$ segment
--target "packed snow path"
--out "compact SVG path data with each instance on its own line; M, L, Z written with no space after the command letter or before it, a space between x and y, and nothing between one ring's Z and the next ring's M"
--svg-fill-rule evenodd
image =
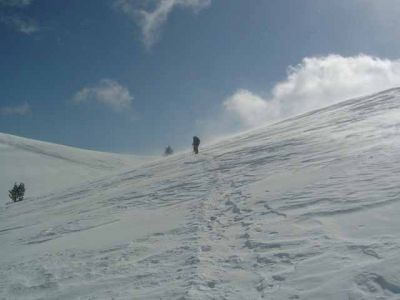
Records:
M5 299L337 299L400 299L400 131L400 89L394 89L368 97L349 101L237 136L203 149L198 156L187 153L175 155L121 174L86 183L63 192L27 199L23 202L4 206L0 212L0 298Z

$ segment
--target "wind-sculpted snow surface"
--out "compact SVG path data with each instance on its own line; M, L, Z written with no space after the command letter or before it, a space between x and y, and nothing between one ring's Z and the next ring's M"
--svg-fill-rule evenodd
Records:
M0 164L1 168L0 177L0 201L4 203L8 199L7 190L16 182L24 182L27 189L26 194L30 196L37 196L56 191L76 184L83 181L87 182L88 180L126 168L131 168L145 160L145 158L136 156L105 153L80 149L44 142L28 139L6 134L0 133Z
M108 178L85 183L61 193L55 193L8 206L0 212L0 299L305 299L400 299L400 180L400 89L394 89L368 97L349 101L234 137L204 149L196 156L189 153L178 154Z

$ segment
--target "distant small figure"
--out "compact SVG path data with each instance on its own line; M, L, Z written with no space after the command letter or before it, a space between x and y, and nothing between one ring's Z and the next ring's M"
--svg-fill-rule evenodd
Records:
M200 144L200 140L197 136L193 136L193 142L192 144L194 153L197 154L198 154L199 151L198 148Z
M173 154L173 150L171 146L167 146L164 153L165 156L172 155Z

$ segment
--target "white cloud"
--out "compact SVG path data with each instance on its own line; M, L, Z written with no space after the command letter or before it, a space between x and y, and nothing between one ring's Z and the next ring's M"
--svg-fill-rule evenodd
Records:
M365 55L360 55L352 57L345 57L338 55L331 55L323 57L314 57L304 58L301 64L289 68L286 80L278 83L272 90L269 97L261 97L247 90L239 90L223 102L225 113L245 127L251 127L299 114L333 104L337 102L355 97L369 94L400 85L400 60L382 59Z
M0 0L0 6L15 7L26 7L30 5L33 1L34 0Z
M244 125L250 127L255 126L263 122L267 119L275 119L279 114L279 107L276 107L273 102L268 102L256 95L246 90L239 90L235 93L224 102L223 105L227 113L235 115L242 121Z
M72 100L76 103L80 103L90 101L95 101L103 104L107 106L116 112L121 112L131 109L132 101L134 98L130 93L128 89L122 86L118 83L110 79L101 79L97 84L93 86L85 87L75 94Z
M189 8L195 12L197 12L211 4L211 0L155 0L155 5L152 10L138 9L134 6L132 0L116 0L116 6L120 8L123 12L137 22L141 29L144 44L149 50L158 40L162 26L166 23L169 15L175 7Z
M32 4L34 0L0 0L0 8L5 7L8 14L2 13L0 16L0 21L10 27L17 31L25 34L30 35L39 31L40 29L36 21L30 17L24 15L20 13L20 9L27 8Z
M31 109L29 104L25 102L21 105L16 106L0 107L0 114L3 115L25 115L29 113L30 113Z
M22 33L30 35L39 31L39 26L38 26L36 21L30 18L19 15L11 15L9 16L3 16L1 17L1 21L7 25Z

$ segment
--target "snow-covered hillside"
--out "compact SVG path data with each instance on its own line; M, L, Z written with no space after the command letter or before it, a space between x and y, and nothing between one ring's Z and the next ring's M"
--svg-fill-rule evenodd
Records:
M400 299L400 134L400 89L394 89L368 97L352 100L234 137L202 149L198 156L188 153L179 154L104 178L88 182L65 191L8 205L0 211L0 299L339 299Z
M11 135L0 133L0 164L1 168L0 177L0 191L2 191L0 198L0 202L5 202L8 198L7 190L9 190L15 182L25 182L27 189L27 195L35 196L52 192L85 181L107 174L111 171L115 171L127 167L131 168L145 159L144 157L139 157L98 152L80 149L49 143L32 140Z

